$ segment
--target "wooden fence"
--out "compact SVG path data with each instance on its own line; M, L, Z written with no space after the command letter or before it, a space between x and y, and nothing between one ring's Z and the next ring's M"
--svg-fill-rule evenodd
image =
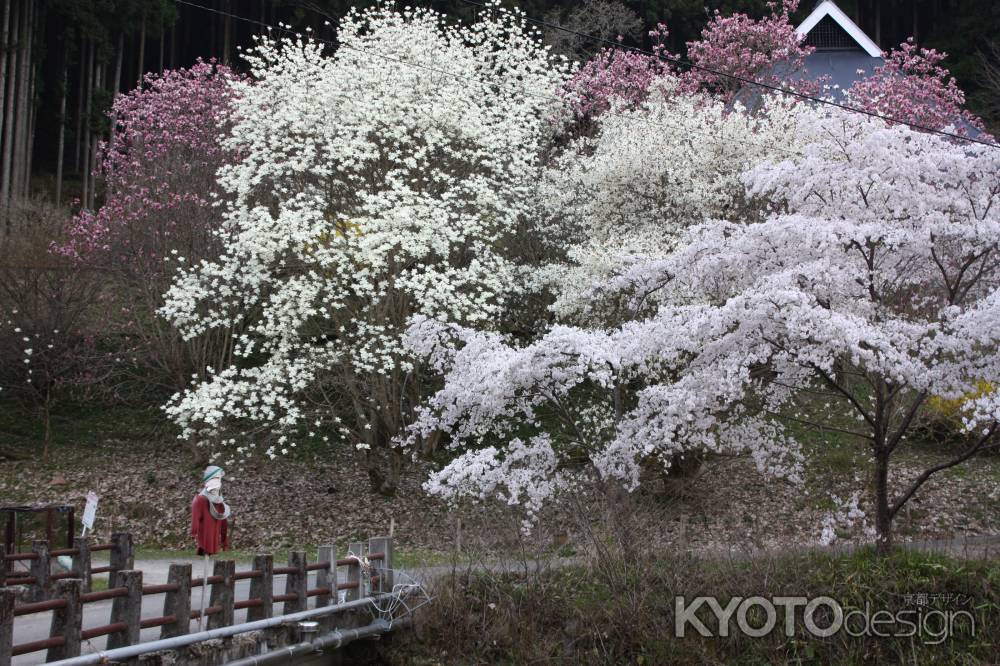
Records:
M305 551L291 552L287 566L274 566L272 554L256 555L249 570L237 572L234 560L216 560L211 576L192 575L192 564L170 564L167 583L148 585L143 583L143 571L133 569L132 537L125 533L113 535L111 543L92 545L88 539L76 539L72 549L48 550L46 543L35 542L31 553L5 554L5 561L27 560L32 564L30 575L7 578L5 587L0 587L0 666L8 666L14 656L47 650L47 662L80 655L83 641L107 635L107 650L139 643L141 629L160 627L161 639L188 634L191 620L200 619L200 609L192 609L192 591L207 582L211 592L204 613L208 629L234 625L236 610L247 609L247 622L274 617L274 604L281 603L281 615L305 610L312 596L318 608L338 601L338 591L345 591L345 601L392 590L392 540L388 537L371 538L368 543L350 543L345 558L337 559L334 545L319 547L317 562L308 563ZM14 645L16 617L52 612L49 638ZM107 624L84 628L83 617L86 604L113 599ZM142 619L143 598L163 594L162 615ZM63 554L73 557L73 566L69 572L52 573L50 559ZM91 567L90 554L102 550L111 551L109 566ZM109 572L109 588L101 591L91 591L92 575ZM236 600L236 581L251 580L247 599ZM274 594L274 576L285 576L285 593ZM346 580L338 582L337 567L346 567ZM315 571L314 586L309 588L309 576ZM20 598L33 599L26 603L17 603Z
M114 533L109 543L93 544L89 538L74 539L72 548L50 549L47 541L34 541L30 552L7 554L5 546L0 545L0 551L3 555L3 565L0 571L0 586L24 586L24 593L30 601L42 601L48 599L52 593L54 585L60 580L76 578L80 579L83 592L90 592L93 575L107 573L112 575L117 571L133 568L133 547L131 535L127 533ZM72 566L69 571L53 573L50 560L61 556L72 557ZM93 552L109 551L109 565L93 568L91 560ZM28 571L18 571L13 568L17 562L28 562Z

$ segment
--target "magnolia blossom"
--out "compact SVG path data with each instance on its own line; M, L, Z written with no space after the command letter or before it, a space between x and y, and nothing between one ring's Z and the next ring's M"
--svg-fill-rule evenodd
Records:
M613 101L621 107L631 108L642 102L654 81L672 70L670 60L677 60L677 56L666 51L664 45L668 32L665 25L661 24L649 34L655 43L651 54L622 48L605 48L582 66L566 84L563 93L577 119L593 118L610 109Z
M638 319L608 328L557 325L531 344L520 346L494 335L424 318L415 320L409 332L410 345L446 374L443 388L428 401L413 432L446 429L456 446L493 446L515 436L549 434L562 468L584 470L637 486L650 459L668 466L685 451L750 452L762 473L797 479L801 449L784 427L789 422L815 423L855 437L872 452L871 489L875 527L881 547L890 545L892 517L931 475L995 445L1000 402L995 392L981 396L967 422L968 448L900 484L890 485L890 462L931 395L953 398L974 392L979 382L1000 383L1000 254L1000 150L964 144L851 115L801 114L796 129L804 144L795 154L765 161L745 174L746 195L770 201L773 212L759 221L710 221L685 230L673 251L650 259L645 268L633 265L606 288L628 299L655 289L657 306ZM503 480L488 473L462 483L470 494ZM605 414L593 428L575 428L580 409ZM816 392L836 409L816 403Z
M351 12L340 22L335 53L310 39L263 40L247 58L254 83L234 82L238 99L232 133L224 144L241 158L219 172L219 182L233 202L225 209L222 258L181 271L161 311L189 338L238 323L247 331L234 340L235 363L173 399L166 410L191 435L212 434L225 427L289 429L307 421L329 423L347 440L371 451L388 448L420 391L419 368L399 342L408 317L416 313L487 327L503 312L507 296L517 290L518 274L502 247L527 211L539 168L539 153L559 104L553 94L569 75L566 66L553 59L526 25L522 14L495 7L472 25L454 26L432 10L381 8Z
M211 62L199 62L189 69L166 70L162 75L147 74L141 87L116 98L109 113L114 133L113 141L100 147L102 156L98 176L104 179L108 194L98 212L83 210L74 217L66 229L69 240L55 249L84 263L104 262L127 265L147 279L150 273L163 273L163 260L173 246L192 244L192 237L208 235L207 226L218 218L211 210L214 197L219 194L212 181L215 171L235 157L220 144L220 134L225 133L235 92L232 83L238 78L228 67Z

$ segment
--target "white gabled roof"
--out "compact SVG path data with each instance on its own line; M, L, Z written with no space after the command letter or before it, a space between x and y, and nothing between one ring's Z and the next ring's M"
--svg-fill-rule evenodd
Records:
M882 50L831 0L823 0L814 10L796 29L798 35L803 39L824 17L829 16L855 40L861 48L867 52L871 57L881 57Z

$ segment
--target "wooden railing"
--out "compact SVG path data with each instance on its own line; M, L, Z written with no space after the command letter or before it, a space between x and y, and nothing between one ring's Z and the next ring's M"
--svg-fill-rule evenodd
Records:
M139 643L142 629L160 627L160 639L188 634L191 621L201 618L201 610L192 607L192 591L204 584L210 585L210 596L204 612L208 629L234 625L236 610L247 609L247 622L274 617L274 604L282 603L281 615L305 610L312 597L317 608L336 602L339 591L344 591L346 602L392 589L392 542L390 537L371 538L367 544L350 543L345 557L335 560L336 546L321 546L316 563L308 563L305 551L291 552L287 566L274 566L272 554L256 555L249 570L237 572L234 560L216 560L211 576L192 575L192 564L170 564L166 584L143 585L143 571L115 566L124 563L114 553L126 553L131 567L131 539L126 533L114 537L111 544L91 546L78 539L73 548L50 552L36 544L31 554L13 554L19 558L46 564L55 553L74 557L72 572L88 573L87 578L48 574L47 566L32 568L32 575L8 579L6 587L0 588L0 666L8 666L13 656L47 650L47 662L80 655L82 641L107 636L107 650ZM53 613L49 638L14 644L16 618L39 613ZM83 619L85 605L112 599L108 623L84 628ZM112 552L112 566L90 568L87 554L107 545ZM163 595L162 615L142 619L143 597ZM48 592L38 601L15 603L25 590L17 586L38 586ZM109 571L109 589L90 592L89 575ZM247 599L236 600L236 581L251 580ZM274 576L285 576L285 593L274 594ZM338 566L346 569L346 579L338 583ZM313 586L308 585L313 572Z
M93 574L112 573L133 567L133 545L131 535L127 533L114 533L108 543L93 544L89 538L75 538L72 548L50 549L46 541L34 541L30 552L7 553L5 547L0 544L0 552L3 556L0 571L0 586L22 586L26 588L25 593L31 601L43 601L51 596L54 584L60 580L75 578L81 579L83 592L90 592ZM70 556L73 564L69 571L52 573L51 561L61 556ZM93 568L91 559L94 552L109 552L109 564ZM29 571L17 571L12 568L16 562L28 562Z

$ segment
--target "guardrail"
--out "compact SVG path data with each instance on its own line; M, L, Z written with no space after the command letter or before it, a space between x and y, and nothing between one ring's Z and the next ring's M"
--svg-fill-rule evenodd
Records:
M84 561L95 548L78 540L72 552L48 551L35 545L31 554L19 553L18 557L45 564L54 553L74 556L74 565L70 573L110 571L109 589L89 592L83 578L58 575L47 578L54 583L51 596L38 601L16 604L21 588L10 586L0 588L0 666L8 666L14 656L47 650L47 662L80 655L82 641L107 635L107 650L139 644L141 629L160 627L161 640L188 634L191 620L201 618L201 610L192 608L192 590L206 584L211 587L209 602L204 611L208 630L234 625L236 610L246 609L248 622L273 618L275 604L282 603L281 616L307 610L310 598L315 598L314 606L318 608L337 603L339 591L344 591L346 603L392 590L392 540L388 537L375 537L367 543L350 543L345 558L335 559L336 547L332 545L320 547L316 563L308 563L305 551L290 552L287 566L274 566L272 554L256 555L249 570L237 572L234 560L216 560L211 577L192 576L192 564L170 564L166 584L143 585L143 571L112 566L91 568ZM19 644L13 644L15 618L38 613L53 613L49 638ZM86 604L112 600L109 622L98 626L83 628L83 610ZM162 615L142 619L143 597L164 595ZM131 565L131 537L117 534L118 553L127 553ZM236 600L235 587L239 580L251 580L247 599ZM45 578L40 564L35 575L12 579L37 585ZM274 576L285 576L285 593L274 594ZM346 580L338 583L338 567L346 568ZM311 573L314 586L309 586Z

